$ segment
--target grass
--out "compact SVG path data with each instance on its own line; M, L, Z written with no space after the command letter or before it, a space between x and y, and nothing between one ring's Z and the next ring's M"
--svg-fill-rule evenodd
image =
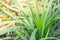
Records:
M15 30L14 28L15 32L14 30L15 34L19 37L19 40L22 40L20 39L25 40L48 40L46 39L54 40L52 39L60 40L60 39L53 37L49 37L49 33L52 26L54 22L59 20L60 18L60 13L59 15L60 11L60 7L59 9L60 5L60 3L58 3L55 5L53 4L55 4L54 0L46 0L42 2L44 3L42 8L41 11L41 13L38 9L41 7L38 7L37 0L33 0L34 6L34 12L32 9L30 2L30 0L28 0L28 6L27 4L28 8L28 13L27 10L24 9L24 8L18 0L14 0L14 1L19 8L22 12L20 15L23 13L23 15L18 17L22 17L22 18L18 18L14 16L8 12L4 9L0 7L0 10L6 14L7 15L11 17L14 21L11 22L17 21L16 22L19 24L17 25L12 25L15 27L13 28L17 27ZM10 22L9 20L9 22L7 21L9 24ZM4 24L5 22L1 23ZM25 18L23 18L23 17L24 17Z

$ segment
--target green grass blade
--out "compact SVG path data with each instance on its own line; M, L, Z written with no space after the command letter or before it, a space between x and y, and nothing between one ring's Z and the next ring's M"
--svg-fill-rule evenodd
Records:
M14 23L16 21L3 21L5 22L0 22L0 26L7 24Z
M45 23L49 13L48 13L52 6L53 0L50 0L47 6L49 7L46 8L46 12L44 18L42 30L42 37L44 32L45 27ZM47 12L47 10L48 10L48 11Z
M32 20L37 26L35 18L34 18L34 14L30 3L30 0L28 0L28 8L29 8L29 14L28 14L29 16ZM30 15L29 14L30 14Z
M35 29L32 33L30 37L30 40L35 40L35 34L37 33L37 29Z
M59 39L55 37L46 37L48 38L43 38L39 40L48 40L49 39L60 40L60 39Z
M22 21L11 14L4 9L0 7L0 10L5 13L5 14L9 16L13 19L17 21L19 23L24 23Z

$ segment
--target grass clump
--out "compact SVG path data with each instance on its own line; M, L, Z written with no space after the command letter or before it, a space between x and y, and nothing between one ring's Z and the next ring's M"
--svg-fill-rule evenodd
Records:
M59 9L60 5L60 3L55 4L57 3L53 0L44 0L46 1L43 0L43 4L42 8L37 4L38 0L33 0L34 10L33 12L33 10L30 3L30 0L27 0L27 5L28 11L26 10L25 9L18 0L14 0L14 1L18 7L21 11L22 12L18 14L20 14L19 17L15 17L15 16L8 12L4 9L0 7L0 10L6 14L6 15L10 16L14 21L12 21L13 23L15 21L17 23L17 25L13 24L12 26L15 28L11 28L15 30L14 31L19 40L50 40L48 39L53 40L60 40L60 39L54 37L50 37L49 34L50 31L52 26L54 23L55 22L59 20L60 18L60 13L59 15L60 11L60 7ZM39 10L40 7L41 10Z

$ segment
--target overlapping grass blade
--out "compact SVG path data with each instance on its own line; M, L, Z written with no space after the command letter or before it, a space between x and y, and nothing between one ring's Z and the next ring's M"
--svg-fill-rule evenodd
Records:
M3 21L5 22L1 22L0 25L0 26L12 23L16 22L14 21Z
M46 20L48 16L50 8L51 9L52 8L53 0L50 0L47 6L46 11L43 22L43 24L42 28L43 26L42 31L42 35L43 35L45 27ZM48 10L48 11L47 12L47 10Z
M36 40L35 36L37 32L37 29L35 29L32 33L30 37L30 40Z
M0 10L5 13L5 14L9 16L13 19L17 21L15 22L23 23L23 22L11 14L4 9L0 7Z
M60 39L53 37L46 37L48 38L43 38L39 40L48 40L50 39L53 40L51 39L56 40L60 40Z
M22 12L23 12L26 17L27 17L27 12L26 11L20 2L21 1L15 0L14 1Z

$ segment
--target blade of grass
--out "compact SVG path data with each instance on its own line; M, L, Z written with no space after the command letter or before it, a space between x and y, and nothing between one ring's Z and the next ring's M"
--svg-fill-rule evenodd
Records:
M37 29L35 29L32 33L30 37L30 40L35 40L35 34L37 33Z
M53 37L49 37L40 39L41 40L51 39L60 40L60 39Z
M47 6L49 7L46 8L46 12L44 18L42 30L42 37L44 32L45 27L45 23L48 15L48 13L52 6L53 0L50 0ZM47 10L48 10L48 11L47 12Z
M49 0L46 0L43 7L42 6L42 10L41 15L42 13L41 20L42 28L42 32L41 37L43 37L44 26L43 28L44 25L43 25L45 13L46 8L48 1Z
M14 16L8 12L4 9L0 7L0 10L9 16L13 19L17 21L19 23L23 23L22 20L19 19Z
M33 0L35 12L36 17L35 15L36 19L35 22L36 20L36 27L40 30L38 31L40 36L39 36L41 39L42 35L41 37L42 31L42 27L41 20L39 15L40 15L38 10L38 6L37 2L39 2L37 0Z
M0 25L0 26L11 23L14 23L16 21L3 21L5 22L1 22Z
M47 21L46 26L49 25L57 13L58 11L59 13L60 8L52 15L54 16L50 16L52 17Z
M37 23L36 21L37 27L38 28L42 29L41 28L41 21L39 15L38 7L37 2L37 0L33 0L34 4L35 11L36 15L36 19Z
M10 7L1 1L2 4L11 10L12 10L16 12L17 12L17 10L11 7Z

